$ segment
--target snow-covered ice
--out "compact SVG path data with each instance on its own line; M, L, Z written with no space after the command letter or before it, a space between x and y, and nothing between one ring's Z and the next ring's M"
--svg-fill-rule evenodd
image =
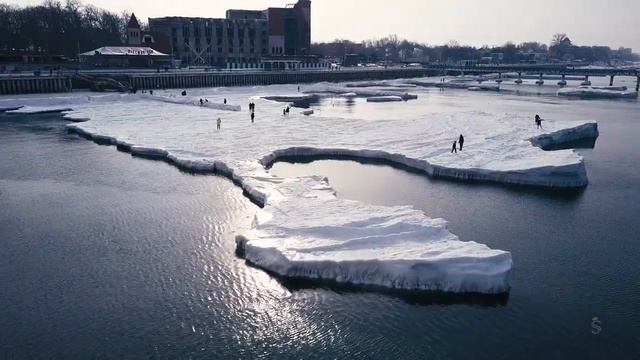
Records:
M500 84L495 82L483 83L478 83L476 80L464 78L447 80L448 81L443 82L431 80L419 79L410 79L402 80L406 83L424 87L450 88L457 89L466 89L474 91L482 90L485 91L500 91Z
M315 95L311 94L291 94L289 95L271 95L263 96L264 99L273 101L282 102L292 102L308 100L315 98Z
M367 98L367 102L390 102L403 101L403 98L400 96L373 96Z
M239 105L224 104L222 99L216 99L216 101L210 101L206 98L197 98L184 96L168 95L159 95L141 94L141 97L151 100L170 103L177 104L194 106L198 106L211 109L230 111L241 111L241 106ZM202 99L202 103L199 101Z
M573 150L544 151L540 148L564 142L597 136L597 124L592 121L545 121L543 130L537 130L529 116L487 114L481 111L449 113L383 120L346 119L318 116L308 117L297 111L282 118L281 104L263 99L279 93L292 93L294 86L225 89L224 96L232 103L255 101L260 114L253 125L245 112L230 112L151 100L138 94L113 97L106 101L81 96L41 105L72 107L65 117L90 121L68 125L69 129L101 143L110 143L137 155L163 159L185 169L223 174L234 180L252 200L264 206L257 214L252 229L237 236L237 245L249 262L283 276L300 276L334 281L412 289L426 289L462 292L498 293L508 290L508 276L512 262L510 253L475 243L462 241L448 231L444 220L431 218L409 207L384 207L338 198L325 178L317 177L283 178L270 174L266 167L284 156L348 156L387 160L438 177L557 187L582 187L588 183L583 158ZM465 151L449 154L451 143L460 133L466 134ZM332 89L343 95L345 86L321 84L314 89ZM216 117L222 118L222 130L216 130Z
M417 95L409 93L400 89L390 88L392 89L380 89L364 87L347 87L343 85L324 83L319 83L307 87L306 94L336 94L345 97L352 97L356 96L363 97L373 97L394 96L398 96L405 100L416 99Z
M512 258L509 252L491 249L482 244L461 241L447 230L445 220L428 218L421 212L407 206L385 207L338 199L326 180L319 177L285 179L281 184L282 195L257 212L252 229L236 238L238 248L245 258L253 264L283 276L329 280L337 282L405 289L439 290L457 292L501 293L509 288L507 276L512 266Z
M16 109L6 111L7 114L38 114L51 113L64 112L72 110L69 106L60 105L60 106L53 105L49 106L23 106Z
M638 92L625 90L621 90L621 88L611 87L580 86L580 87L563 88L557 91L557 95L561 96L565 96L587 98L638 98Z

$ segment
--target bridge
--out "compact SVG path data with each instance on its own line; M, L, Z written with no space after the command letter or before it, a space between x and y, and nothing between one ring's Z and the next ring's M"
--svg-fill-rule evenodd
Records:
M523 73L539 74L541 80L544 75L561 75L564 82L566 75L584 76L586 82L590 76L610 76L610 86L613 86L614 76L629 76L637 78L636 91L640 91L640 69L602 68L576 67L567 65L547 64L531 64L499 65L466 65L444 64L425 64L424 68L428 70L435 71L446 74L450 73L461 74L480 74L497 73L500 79L503 73L517 73L520 81Z

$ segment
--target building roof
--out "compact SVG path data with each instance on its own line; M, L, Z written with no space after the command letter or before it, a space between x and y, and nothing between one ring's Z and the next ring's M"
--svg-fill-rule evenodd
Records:
M127 28L133 28L140 29L140 26L138 21L134 13L133 12L128 23Z
M120 46L106 46L91 51L79 54L82 56L94 56L98 55L107 56L169 56L169 55L159 52L149 47L142 47Z

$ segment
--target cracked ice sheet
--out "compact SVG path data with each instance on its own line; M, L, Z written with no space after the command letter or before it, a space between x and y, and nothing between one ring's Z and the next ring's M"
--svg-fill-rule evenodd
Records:
M81 132L126 145L145 154L153 151L184 166L199 169L216 169L235 179L250 196L266 206L257 213L252 230L238 237L237 242L247 260L266 269L285 276L298 276L398 288L494 293L508 290L507 276L511 266L511 253L491 249L481 244L461 241L446 230L445 220L432 219L409 207L382 207L336 198L326 180L316 177L285 179L270 175L260 163L274 161L274 152L282 155L343 154L385 158L443 176L482 178L496 181L555 186L572 186L587 180L581 157L572 150L546 152L531 145L529 139L544 134L533 127L531 120L516 116L497 116L480 112L466 113L421 115L414 118L375 121L309 117L293 112L285 117L280 113L284 104L257 99L266 92L293 93L293 86L242 88L219 93L233 104L256 103L256 123L251 125L248 112L225 112L204 108L148 101L137 95L123 96L111 101L80 101L68 116L92 119L82 124L68 125ZM552 122L545 122L546 141L556 142L573 137L593 135L594 122ZM457 155L448 153L452 142L460 132L466 134L465 150ZM216 131L216 117L222 117L222 130ZM209 92L209 101L217 101Z
M256 98L256 123L251 125L248 111L226 112L203 108L146 101L135 95L116 102L95 102L81 104L68 116L93 120L78 126L89 132L116 138L130 144L161 148L181 158L204 158L223 162L232 170L237 162L262 160L266 164L274 159L274 151L280 155L349 155L388 159L442 177L484 180L508 183L563 187L584 186L587 182L586 172L581 156L572 150L546 151L531 145L530 138L552 134L555 142L597 136L597 125L590 121L578 122L544 121L545 131L536 130L531 118L507 114L498 116L481 112L468 112L441 114L421 114L413 118L370 121L354 119L307 117L295 112L285 117L281 114L284 104ZM248 88L225 94L231 104L245 104L258 91ZM450 154L451 145L460 133L466 135L465 150L457 154ZM217 132L215 119L222 119L222 129ZM412 106L412 103L398 103L398 106ZM563 140L563 132L572 137Z

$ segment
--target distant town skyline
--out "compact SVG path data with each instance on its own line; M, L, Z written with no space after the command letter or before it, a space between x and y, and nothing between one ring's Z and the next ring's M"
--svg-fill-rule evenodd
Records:
M453 40L464 45L501 45L508 41L516 42L535 41L549 44L554 33L566 33L576 45L607 45L614 49L621 46L634 48L634 52L640 52L640 29L637 15L640 11L640 0L592 0L587 3L583 0L567 0L560 2L553 0L540 0L536 2L512 0L455 0L444 2L417 0L405 0L394 3L402 5L389 7L389 0L348 1L332 0L312 0L312 42L327 42L336 39L359 41L378 38L393 34L412 41L430 44L443 44ZM186 0L176 3L172 0L161 0L138 2L119 0L84 0L83 4L90 4L118 13L125 11L132 12L145 22L150 17L179 16L224 17L227 9L262 9L282 6L296 1L290 0L244 0L240 1L220 0L209 2ZM10 4L22 6L42 4L42 0L9 0Z

